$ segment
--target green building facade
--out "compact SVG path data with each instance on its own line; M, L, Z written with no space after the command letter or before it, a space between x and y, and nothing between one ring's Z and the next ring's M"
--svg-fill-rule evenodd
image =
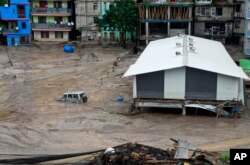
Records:
M120 31L115 31L101 30L100 33L101 40L104 42L119 42L121 34L120 35ZM109 10L111 6L115 5L113 0L104 0L102 1L101 2L101 16L105 15L106 14L106 10ZM136 32L126 32L126 41L133 41L136 37Z

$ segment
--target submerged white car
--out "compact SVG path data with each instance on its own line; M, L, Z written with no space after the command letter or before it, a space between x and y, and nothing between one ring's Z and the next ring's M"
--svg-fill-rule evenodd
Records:
M72 92L68 92L63 94L63 96L62 96L58 99L55 100L60 101L66 102L67 101L76 103L80 103L87 102L87 97L85 92L83 91L74 91Z

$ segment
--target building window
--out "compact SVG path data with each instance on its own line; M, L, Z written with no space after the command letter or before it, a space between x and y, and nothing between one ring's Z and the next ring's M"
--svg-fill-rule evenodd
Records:
M63 22L63 18L61 17L54 17L54 21L58 24L60 24L60 22Z
M21 36L20 40L20 44L29 44L29 36Z
M41 31L41 38L49 38L49 32L47 31Z
M115 33L114 32L110 32L110 41L115 41Z
M223 14L223 8L221 7L212 7L211 10L211 16L222 16Z
M55 32L55 38L63 38L63 32Z
M22 22L22 29L26 29L26 22Z
M210 16L210 7L197 7L196 14L196 16Z
M98 17L93 17L93 22L96 23L98 22Z
M79 14L81 14L79 15L84 14L84 7L80 7Z
M237 12L241 12L241 4L236 4L235 7L235 11Z
M15 21L12 21L8 22L8 28L11 29L16 30L17 24L17 22Z
M226 30L225 32L226 24L224 23L205 23L205 34L212 35L219 35L223 36L227 34L225 34Z
M93 9L94 11L98 10L98 3L94 2L96 3L93 3Z
M43 8L47 8L47 1L45 0L39 0L39 7Z
M241 20L235 20L234 25L235 30L236 29L240 29Z
M104 41L107 41L108 38L107 33L108 32L104 32Z
M38 23L46 23L46 17L44 16L39 16L38 19Z
M57 8L62 8L62 1L54 1L54 7Z
M12 46L16 45L15 42L15 38L11 38L11 44Z
M107 9L106 2L103 2L104 7L104 11L108 10Z
M25 18L25 6L23 5L19 5L18 4L17 9L18 18Z
M222 16L223 14L223 8L221 7L216 7L216 16Z

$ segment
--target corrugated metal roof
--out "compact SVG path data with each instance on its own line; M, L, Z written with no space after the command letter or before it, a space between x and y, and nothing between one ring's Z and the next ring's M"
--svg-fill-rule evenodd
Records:
M186 35L182 35L182 37L178 36L158 40L150 42L136 62L135 64L131 65L127 71L124 75L124 77L164 70L186 66L199 69L222 74L225 75L241 78L249 80L249 78L240 67L237 66L222 44L222 43L217 41ZM190 50L192 46L195 51Z

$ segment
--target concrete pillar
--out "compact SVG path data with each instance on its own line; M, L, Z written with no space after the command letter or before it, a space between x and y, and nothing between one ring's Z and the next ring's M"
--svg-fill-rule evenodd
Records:
M149 40L148 41L149 33L149 27L148 23L149 22L145 23L146 29L146 46L148 44Z
M189 22L188 25L188 35L191 35L191 22Z
M168 30L167 28L168 32L168 36L170 36L170 22L166 23L168 24L167 26Z
M146 37L146 46L148 43L149 31L149 27L148 22L145 23ZM148 20L148 7L146 7L146 20Z
M191 20L188 24L188 35L191 35ZM189 20L192 19L192 7L189 7L189 19L188 17Z
M168 36L170 36L170 21L169 23L170 17L170 6L168 6L168 12L167 10L168 14L168 24L167 29L168 27L167 31L168 29Z

